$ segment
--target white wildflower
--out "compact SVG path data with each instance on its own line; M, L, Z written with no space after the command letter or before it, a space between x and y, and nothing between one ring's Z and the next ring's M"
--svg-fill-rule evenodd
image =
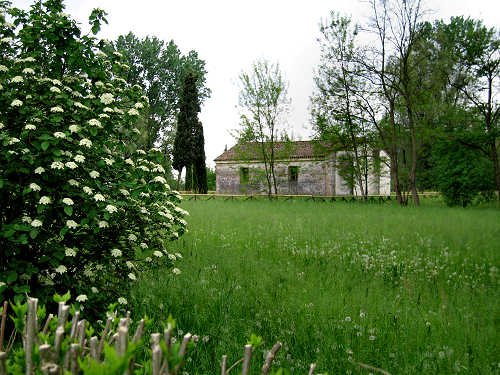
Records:
M105 199L103 195L99 193L97 193L94 197L95 201L103 201L101 202L105 201Z
M175 261L176 260L176 256L173 254L168 254L168 258L171 260Z
M134 264L130 261L126 261L126 265L129 269L133 269L134 268Z
M351 322L352 321L350 316L347 316L345 319L346 322Z
M90 119L88 122L89 125L92 126L101 127L101 124L99 120L95 119Z
M23 105L23 102L20 100L16 99L12 101L11 104L12 107L18 107Z
M76 296L76 301L79 302L84 302L88 300L88 299L87 295L83 294Z
M55 161L51 163L51 169L56 169L60 170L64 169L64 164L62 162L58 161Z
M163 253L157 250L153 252L153 255L159 258L161 258L163 255Z
M134 107L137 109L142 109L144 106L142 103L138 102L139 103L135 103Z
M80 129L81 128L77 125L74 124L69 126L69 131L72 133L78 132Z
M119 190L123 195L128 196L130 193L125 189L119 189Z
M14 137L15 138L11 138L8 143L10 145L17 143L21 142L20 141L19 139Z
M148 248L148 246L145 242L141 242L140 245L141 248L144 249Z
M104 104L106 105L112 103L114 100L114 98L112 94L110 93L105 93L100 96L100 101Z
M98 177L99 177L100 173L94 170L89 173L90 177L94 179Z
M100 118L110 118L110 116L104 113L100 114L97 116Z
M88 186L84 186L83 189L84 192L89 195L93 194L93 190L89 187Z
M118 299L118 303L124 305L128 304L127 303L127 300L123 297L119 297Z
M5 37L1 39L0 38L0 43L11 43L13 40L13 38L9 37Z
M40 204L46 205L51 203L51 201L50 197L46 196L42 196L39 201L39 205Z
M26 130L36 130L36 126L33 124L28 124L23 128Z
M61 132L56 132L52 135L56 138L64 138L66 137L65 133Z
M135 281L136 279L136 278L135 274L131 273L129 273L128 276L130 279Z
M55 270L56 273L62 274L66 272L67 270L67 268L63 265L59 265Z
M65 111L59 106L54 106L56 107L53 107L49 110L52 112L57 113L61 113Z
M64 198L63 197L62 201L64 204L69 205L70 205L70 206L74 204L73 200L70 198L66 198L68 197Z
M40 191L41 189L39 185L35 183L31 183L29 186L29 188L33 191Z
M112 166L114 162L114 160L110 158L105 158L103 159L106 165Z
M23 68L23 73L26 74L35 74L35 71L31 68L25 68L24 70Z
M37 167L34 172L36 174L41 174L45 172L45 169L42 167Z
M139 112L136 110L138 109L132 108L130 109L129 109L127 113L130 115L139 115Z
M61 91L58 87L54 86L53 85L50 89L51 92L57 93L61 93Z
M95 287L91 287L92 294L93 293L95 294L98 293L98 289Z
M43 222L37 219L36 219L31 222L31 226L36 227L41 227L43 223L41 223Z
M80 140L79 144L80 146L84 146L90 148L92 146L92 142L88 139L84 138L85 139Z
M79 186L79 182L73 179L69 179L71 180L68 180L68 183L72 186Z
M134 161L133 163L132 159L129 158L125 160L125 163L133 166L134 165Z
M58 79L53 79L51 82L55 85L61 86L62 85L61 81L57 80Z
M74 105L75 107L87 110L89 109L88 107L79 102L74 102Z
M16 76L12 78L12 82L17 83L23 82L23 77L21 76Z
M73 220L69 220L66 222L66 226L68 226L68 228L72 228L73 229L77 227L79 225Z
M153 180L154 182L158 182L163 184L167 184L166 183L165 177L164 179L162 176L156 176Z
M105 228L109 227L109 225L107 221L99 221L98 224L99 228Z
M113 109L109 107L106 107L102 110L105 112L114 113L114 110Z
M115 206L111 205L107 205L105 209L105 210L111 214L115 212L117 212L117 208Z
M119 249L115 248L111 250L111 255L116 258L121 257L122 255L122 251Z
M0 72L7 72L9 70L6 66L2 65L0 65Z
M137 240L137 236L135 234L131 233L130 235L129 233L128 240L131 241L135 241Z
M184 257L179 253L175 253L176 257L181 259Z
M173 267L172 272L177 275L181 274L181 270L177 268L174 268Z
M76 255L76 251L72 248L68 248L68 246L65 250L65 255L69 257L75 257Z
M80 162L80 163L85 161L85 156L80 154L76 154L78 155L75 155L74 159L76 162Z

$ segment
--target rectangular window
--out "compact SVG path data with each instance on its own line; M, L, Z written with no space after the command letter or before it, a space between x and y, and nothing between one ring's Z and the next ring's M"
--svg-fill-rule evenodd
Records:
M241 168L240 169L240 183L243 184L247 184L249 180L249 168L243 167Z
M297 182L298 180L298 166L289 166L288 171L289 181L292 182Z

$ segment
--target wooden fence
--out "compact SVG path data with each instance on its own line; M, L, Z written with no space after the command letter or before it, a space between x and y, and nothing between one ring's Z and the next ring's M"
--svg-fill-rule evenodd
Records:
M186 192L180 192L181 196L188 200L214 200L218 199L229 200L256 200L261 199L278 200L282 200L286 201L291 200L319 201L324 202L328 201L333 202L337 201L352 202L363 201L363 197L354 195L334 195L330 196L314 195L294 195L280 194L276 195L256 194L249 195L239 194L220 194L214 193L202 194ZM377 203L381 203L389 201L395 201L397 197L393 194L389 195L367 195L367 202ZM429 198L434 199L439 197L439 192L424 192L419 194L419 198Z

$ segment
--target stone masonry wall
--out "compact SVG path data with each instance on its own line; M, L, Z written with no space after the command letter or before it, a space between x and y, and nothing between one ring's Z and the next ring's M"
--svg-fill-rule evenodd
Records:
M335 157L325 160L312 160L300 159L276 162L275 171L277 180L278 194L321 195L353 195L353 190L348 186L335 168ZM255 162L235 162L217 161L216 166L216 191L220 194L267 194L267 186L263 163ZM386 166L382 164L382 172L381 176L370 174L369 179L369 194L390 194L390 177ZM298 167L298 177L296 182L290 181L290 167ZM243 183L241 179L241 168L248 168L248 183ZM354 188L354 194L359 193Z

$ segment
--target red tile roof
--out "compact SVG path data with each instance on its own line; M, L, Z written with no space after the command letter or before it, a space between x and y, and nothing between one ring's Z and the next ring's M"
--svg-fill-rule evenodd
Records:
M274 151L276 160L291 159L311 159L324 157L331 153L333 150L329 143L317 141L293 141L291 142L274 142ZM216 161L228 161L251 160L263 160L262 153L261 144L257 142L246 142L248 143L237 144L213 160ZM270 146L267 146L267 151L270 152Z

